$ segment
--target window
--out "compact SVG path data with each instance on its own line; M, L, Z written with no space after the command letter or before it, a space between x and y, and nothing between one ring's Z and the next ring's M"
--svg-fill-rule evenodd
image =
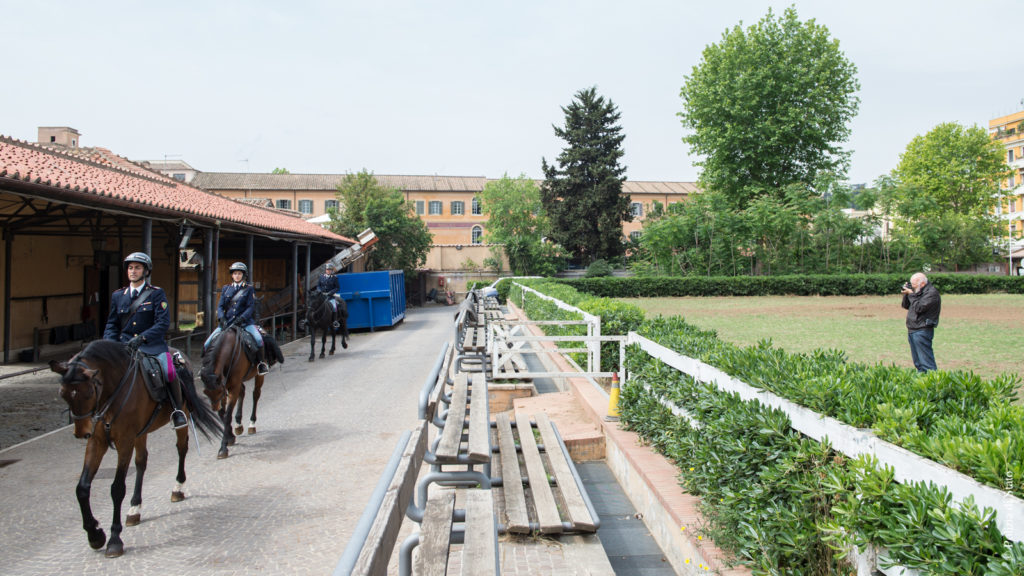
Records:
M637 202L633 202L631 205L631 212L634 217L643 217L643 207L642 203Z
M308 199L298 200L298 209L300 213L305 214L313 214L313 201Z
M423 215L424 213L424 201L422 200L416 200L415 203L415 211L417 215Z
M473 215L481 215L482 213L481 205L478 197L474 197L472 200L471 209Z
M442 202L440 201L429 201L429 215L440 215L443 213Z
M635 241L639 241L642 235L642 231L633 231L629 233L630 240Z
M480 244L482 241L482 227L478 226L473 226L471 233L471 240L472 244Z
M287 199L280 199L276 201L276 206L278 209L291 210L291 201Z
M1012 163L1014 160L1014 151L1013 149L1009 149L1008 151L1007 149L1007 163Z
M450 204L450 215L464 215L464 201L452 201Z
M328 199L330 200L325 200L324 204L325 212L326 212L332 209L336 211L338 207L338 200L334 199Z
M186 176L184 173L174 173L172 176L174 180L181 182L185 182Z

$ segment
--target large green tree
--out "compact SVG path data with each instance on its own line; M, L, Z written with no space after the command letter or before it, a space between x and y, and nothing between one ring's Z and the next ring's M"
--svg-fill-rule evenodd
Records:
M893 175L890 188L895 205L896 223L900 231L920 247L926 262L953 269L992 260L993 238L1000 236L993 210L999 200L999 183L1011 173L1004 161L1003 146L990 138L986 130L976 126L968 128L954 122L941 123L924 135L915 137L907 146Z
M1000 181L1010 174L1004 160L1004 149L1000 143L991 139L986 130L976 126L968 128L954 122L941 123L924 135L913 138L901 156L895 175L898 182L898 203L907 215L914 218L950 213L978 216L988 216L998 199Z
M595 87L578 91L569 106L562 107L565 117L565 127L554 126L555 134L567 143L552 166L542 159L545 179L541 187L541 199L550 222L549 236L563 246L581 263L589 263L597 259L613 259L623 255L624 249L622 222L631 220L629 196L622 196L622 184L625 180L625 168L618 163L624 154L622 147L624 136L618 123L621 116L613 102L597 94Z
M829 31L812 20L801 22L794 7L788 8L779 18L770 10L760 22L745 29L740 24L723 33L720 43L706 46L701 61L686 78L680 93L683 102L682 125L691 132L682 139L702 158L698 163L703 169L699 178L703 189L723 192L735 208L743 209L757 196L770 194L781 200L788 184L811 185L823 171L844 176L850 155L840 147L850 134L848 124L858 110L856 68L840 50L838 41L830 37Z
M382 186L372 174L364 170L356 174L349 174L338 186L337 196L339 203L338 209L332 213L331 229L340 234L353 238L367 228L371 228L379 239L374 250L369 253L367 269L403 269L410 278L417 267L425 263L432 239L425 223L415 214L413 205L406 200L400 191Z
M552 273L551 267L557 268L557 263L549 261L547 257L550 251L543 250L542 236L547 227L547 221L543 211L539 189L535 182L524 175L512 179L506 174L500 179L486 183L480 195L481 209L487 218L485 237L488 242L503 245L513 273L517 275L529 275Z

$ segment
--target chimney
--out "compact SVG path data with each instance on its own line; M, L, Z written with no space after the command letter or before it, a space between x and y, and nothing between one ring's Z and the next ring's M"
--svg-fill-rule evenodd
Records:
M52 144L74 148L79 147L80 135L76 129L69 127L38 127L38 144Z

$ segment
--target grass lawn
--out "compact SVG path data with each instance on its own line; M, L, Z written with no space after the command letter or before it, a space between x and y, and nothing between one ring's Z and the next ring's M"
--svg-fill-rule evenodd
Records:
M704 297L619 299L639 306L649 317L679 315L691 324L716 331L722 340L742 346L749 346L769 338L775 346L790 352L805 352L820 348L844 350L850 361L871 364L881 363L912 367L905 323L905 311L900 307L900 295L847 297L834 296ZM1024 378L1024 349L1020 345L1024 321L1024 295L987 294L983 295L943 295L940 322L933 345L939 369L972 371L986 378L1008 372Z

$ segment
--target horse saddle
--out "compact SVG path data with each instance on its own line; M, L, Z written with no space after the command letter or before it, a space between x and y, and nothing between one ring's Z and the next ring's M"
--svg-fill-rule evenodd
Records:
M138 359L139 365L147 390L154 401L161 402L167 399L168 392L166 385L168 379L167 368L158 356L152 356L141 353L138 353ZM168 354L161 354L166 358Z
M254 336L244 329L239 329L238 332L241 336L241 340L244 345L243 348L250 364L254 366L258 363L259 359L258 353L259 351L259 347Z

